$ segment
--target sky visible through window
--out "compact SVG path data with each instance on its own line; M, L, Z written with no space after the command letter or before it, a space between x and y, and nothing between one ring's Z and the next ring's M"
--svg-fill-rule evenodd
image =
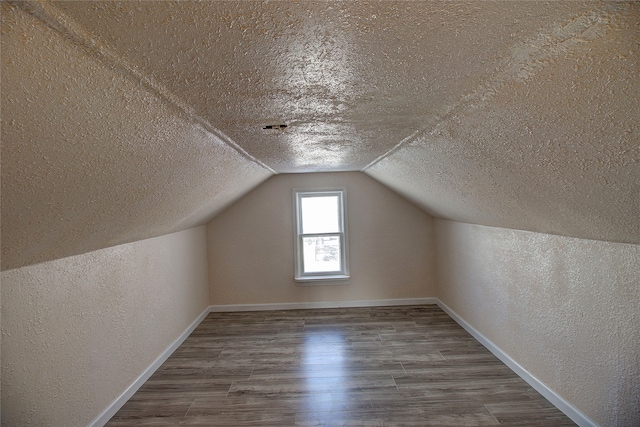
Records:
M305 234L340 232L339 221L339 213L338 196L319 196L317 197L303 197L301 201L302 209L302 233Z

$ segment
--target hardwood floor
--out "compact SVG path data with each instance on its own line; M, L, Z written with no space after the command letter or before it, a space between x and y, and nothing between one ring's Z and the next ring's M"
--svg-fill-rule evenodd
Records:
M436 305L230 313L211 313L109 422L107 426L162 426L185 425L214 426L523 426L572 426L576 425L503 364Z

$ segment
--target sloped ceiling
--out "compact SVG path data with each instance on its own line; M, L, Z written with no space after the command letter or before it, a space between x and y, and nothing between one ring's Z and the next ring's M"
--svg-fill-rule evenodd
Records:
M274 173L361 170L401 193L438 218L625 243L640 243L640 3L559 2L379 2L64 1L2 3L2 269L8 269L180 230L202 223ZM262 129L286 123L285 129Z

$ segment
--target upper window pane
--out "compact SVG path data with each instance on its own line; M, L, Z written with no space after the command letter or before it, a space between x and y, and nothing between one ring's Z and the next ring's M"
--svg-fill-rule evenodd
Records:
M302 234L327 233L340 232L339 205L339 196L335 195L329 195L327 196L314 196L301 198L301 208Z

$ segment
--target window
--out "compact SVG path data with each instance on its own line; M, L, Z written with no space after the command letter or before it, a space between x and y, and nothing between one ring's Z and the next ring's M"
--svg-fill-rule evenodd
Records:
M294 190L295 203L296 231L295 251L296 261L295 280L300 281L332 281L340 283L349 279L347 242L345 215L345 189L339 190L316 191Z

